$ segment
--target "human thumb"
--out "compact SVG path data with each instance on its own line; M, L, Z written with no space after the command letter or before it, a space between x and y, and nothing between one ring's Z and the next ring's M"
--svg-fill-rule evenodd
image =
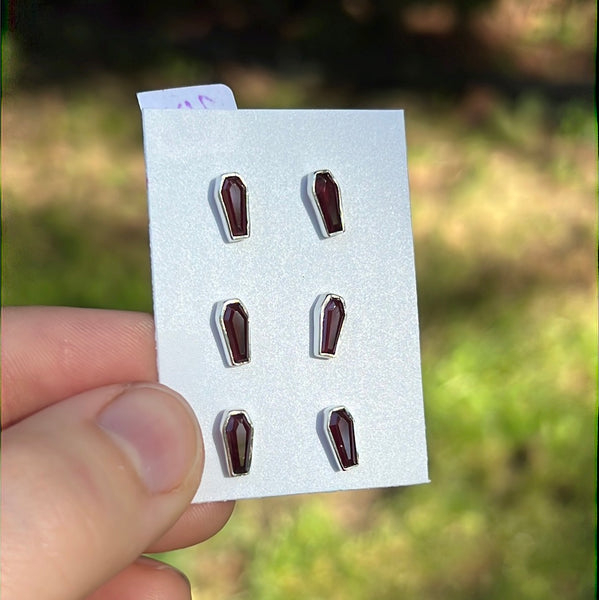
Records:
M130 384L94 389L53 405L10 427L3 434L2 469L2 599L66 599L83 597L134 561L150 543L167 531L189 504L199 483L203 466L203 448L198 424L190 408L178 394L158 384Z

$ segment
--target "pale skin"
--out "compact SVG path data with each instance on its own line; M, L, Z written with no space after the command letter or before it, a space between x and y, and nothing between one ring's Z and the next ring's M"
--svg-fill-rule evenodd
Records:
M2 315L2 430L1 594L2 600L74 600L79 598L133 600L190 599L190 586L181 573L141 554L182 548L205 540L223 528L233 509L233 503L189 504L201 478L204 458L201 434L193 413L181 396L157 383L153 320L148 314L68 308L4 308Z

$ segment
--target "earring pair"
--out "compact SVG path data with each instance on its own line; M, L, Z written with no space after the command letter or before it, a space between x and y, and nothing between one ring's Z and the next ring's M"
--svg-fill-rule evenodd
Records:
M233 477L248 474L251 467L253 448L254 426L246 410L233 410L223 414L221 422L221 431L229 475ZM325 434L340 469L344 471L358 465L358 454L356 444L353 416L345 406L335 406L323 410L323 423Z
M215 189L215 200L223 226L229 242L237 242L250 237L249 196L247 186L239 173L233 172L222 175ZM320 170L312 173L307 179L307 194L310 200L317 219L320 231L323 237L332 237L345 231L340 189L338 184L329 170Z
M229 366L238 366L249 363L251 359L250 328L249 313L242 301L237 298L227 300L217 303L215 311L217 329ZM313 309L313 343L312 350L315 357L326 359L335 357L338 343L346 315L345 301L340 295L328 293L320 295L315 302Z

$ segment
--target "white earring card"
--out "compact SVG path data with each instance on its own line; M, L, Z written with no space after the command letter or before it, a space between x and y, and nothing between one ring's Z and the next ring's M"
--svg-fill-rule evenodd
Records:
M149 204L151 253L159 380L182 394L193 407L203 432L206 458L203 477L194 501L201 502L315 492L409 485L428 482L416 290L403 111L360 110L190 110L147 108L142 110ZM246 186L251 235L237 243L228 243L213 190L225 173L240 173ZM251 361L236 366L227 361L215 311L229 299L239 299L247 311L251 341ZM329 238L323 236L306 185L316 171L332 172L342 199L344 232ZM241 477L231 477L223 442L223 414L243 410L253 425L251 469ZM315 307L324 293L343 298L345 317L334 357L324 360L314 355L314 339L319 336ZM353 420L359 463L348 470L341 469L325 427L325 413L332 406L346 408Z

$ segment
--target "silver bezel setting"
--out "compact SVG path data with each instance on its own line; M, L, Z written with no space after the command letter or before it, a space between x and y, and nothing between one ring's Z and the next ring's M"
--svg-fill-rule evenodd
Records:
M238 242L250 237L250 211L249 192L248 187L243 177L238 172L229 172L220 176L214 188L214 197L218 212L222 222L224 231L229 242ZM231 223L225 207L222 191L225 180L229 177L238 177L246 188L246 204L247 226L247 234L235 236L232 232Z
M340 295L331 293L318 295L313 313L313 328L314 332L313 339L313 353L316 358L329 359L337 357L338 351L338 345L344 329L345 323L345 319L341 326L337 346L337 351L335 354L325 353L321 352L322 345L324 318L324 309L330 299L338 299L343 306L344 310L345 318L347 318L347 312L345 300Z
M225 454L228 473L230 477L240 477L247 476L251 468L253 448L254 427L248 413L244 410L239 409L225 412L222 416L220 426L221 436ZM249 464L247 473L235 473L233 469L231 456L229 451L229 447L226 440L226 427L231 417L242 413L246 418L250 426L247 462Z
M345 232L345 223L341 189L337 180L329 169L323 169L311 173L307 180L307 194L313 207L318 223L320 231L323 237L328 238L334 237ZM316 196L315 184L317 175L322 173L328 173L336 184L339 195L339 208L342 228L341 231L329 233L326 227L326 224L322 210Z
M225 301L218 302L215 311L215 315L217 328L222 345L225 350L224 354L228 364L231 367L244 365L251 362L251 327L249 313L242 301L237 298L233 298ZM229 338L226 331L224 320L224 315L227 307L232 304L240 304L247 316L247 335L248 357L247 361L239 362L235 362Z
M357 449L358 447L355 429L355 422L353 416L346 406L340 405L327 408L323 411L324 427L326 436L332 449L340 470L345 471L357 467L359 464L359 454ZM333 412L338 410L345 410L349 416L354 426L353 428L354 432L354 440L356 448L356 464L345 467L343 465L331 431L330 430L330 418Z

